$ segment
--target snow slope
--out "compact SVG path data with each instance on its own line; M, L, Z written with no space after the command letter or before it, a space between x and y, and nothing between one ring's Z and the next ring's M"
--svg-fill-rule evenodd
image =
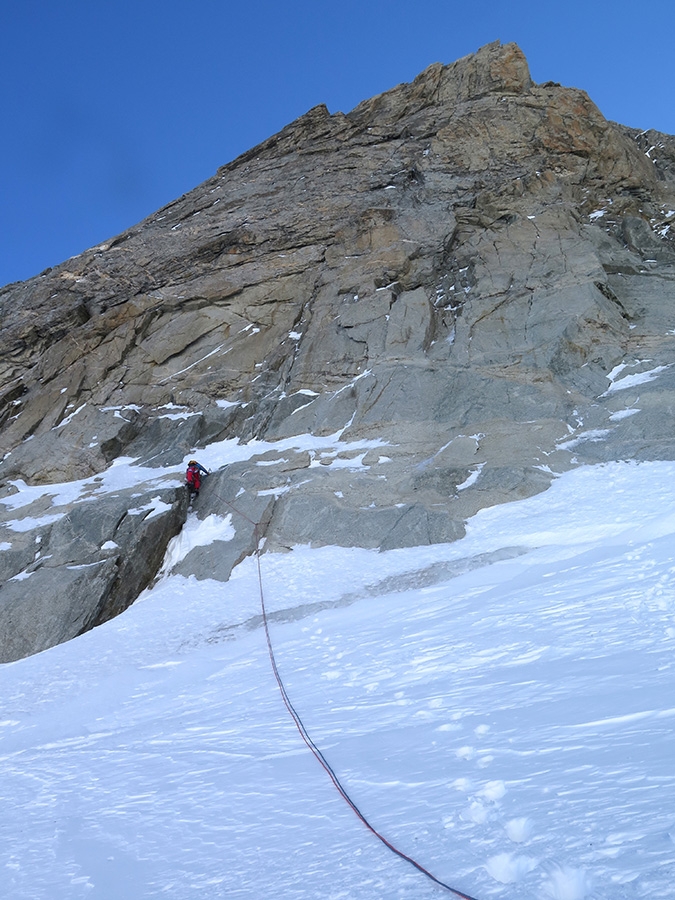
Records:
M385 836L443 880L480 899L672 898L675 869L675 463L656 462L582 467L557 479L546 494L480 512L470 523L466 539L454 544L390 551L296 547L292 553L263 555L261 566L277 662L291 697L312 735L362 810ZM255 563L250 559L239 565L228 584L167 575L122 616L67 644L0 668L1 896L15 900L191 898L370 900L451 896L388 851L357 820L303 744L280 699L262 631ZM224 522L189 522L190 547L231 534Z

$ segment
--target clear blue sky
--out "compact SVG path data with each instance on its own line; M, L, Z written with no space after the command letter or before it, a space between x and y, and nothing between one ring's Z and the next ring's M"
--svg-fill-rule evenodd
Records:
M351 110L359 101L410 79L434 61L449 63L493 40L516 41L527 55L533 79L584 88L608 118L636 127L675 133L675 1L659 0L641 4L619 0L567 0L562 4L537 0L333 0L247 0L0 0L0 284L29 277L119 232L212 175L216 169L317 104L325 102L331 112Z

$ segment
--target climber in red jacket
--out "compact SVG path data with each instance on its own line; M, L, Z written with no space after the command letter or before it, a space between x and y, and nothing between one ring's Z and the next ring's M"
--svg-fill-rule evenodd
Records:
M193 459L189 461L186 473L186 483L188 490L191 499L199 496L199 491L201 486L202 478L208 476L208 471L195 460Z

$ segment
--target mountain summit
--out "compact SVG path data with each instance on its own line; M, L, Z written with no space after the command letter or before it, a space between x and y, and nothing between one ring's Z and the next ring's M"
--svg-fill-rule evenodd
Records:
M234 531L206 548L186 549L171 563L186 575L227 579L234 565L255 547L251 522L261 522L271 551L302 543L391 548L449 541L461 536L466 518L482 508L543 491L555 475L576 465L619 459L671 459L675 344L675 138L609 123L583 91L532 82L520 48L496 42L448 66L434 64L415 79L342 114L319 106L217 172L213 178L123 234L30 280L0 290L3 344L0 377L0 659L15 659L78 634L124 610L159 571L169 541L184 528L188 500L177 478L195 452L214 468L194 511L200 518L224 519L234 501L244 514L228 523Z

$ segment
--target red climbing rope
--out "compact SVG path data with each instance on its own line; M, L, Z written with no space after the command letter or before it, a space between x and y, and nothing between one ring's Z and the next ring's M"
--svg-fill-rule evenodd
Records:
M340 795L367 829L393 853L408 863L433 882L463 900L476 900L473 897L449 885L438 878L413 858L397 848L372 825L353 801L334 770L308 732L299 714L292 703L278 669L271 639L263 587L259 525L218 494L215 494L231 509L254 526L255 553L262 618L271 667L284 703L303 740L326 772Z

